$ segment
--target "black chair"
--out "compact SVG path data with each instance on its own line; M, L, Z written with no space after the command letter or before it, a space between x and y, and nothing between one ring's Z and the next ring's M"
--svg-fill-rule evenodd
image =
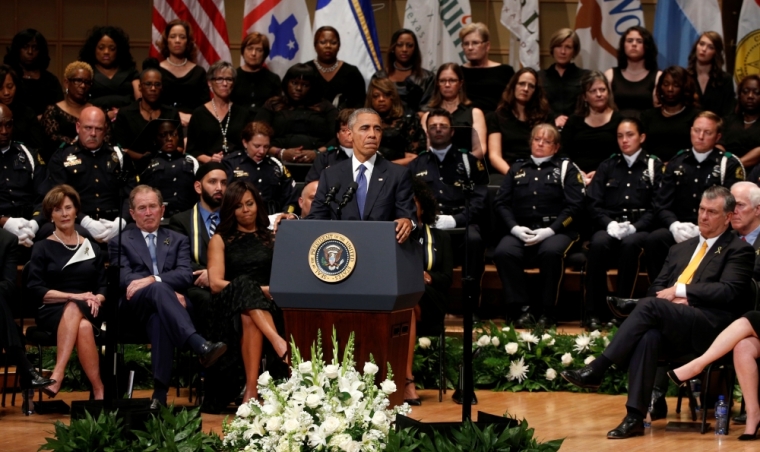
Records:
M9 388L13 393L11 401L11 406L15 406L16 394L19 382L18 369L14 374L13 384L9 387L8 383L10 362L9 364L9 357L6 350L4 369L4 383L2 399L0 406L6 407L6 398ZM11 304L9 307L14 319L18 319L21 327L23 330L24 320L24 312L22 304L23 300L21 294L17 291L12 299L6 301Z

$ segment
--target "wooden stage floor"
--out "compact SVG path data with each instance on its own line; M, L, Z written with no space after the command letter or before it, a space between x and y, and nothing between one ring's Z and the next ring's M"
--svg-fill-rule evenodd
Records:
M546 440L560 438L566 438L560 451L581 451L585 452L608 451L618 452L623 448L628 452L657 450L720 451L760 451L760 442L741 443L736 439L743 431L743 426L731 424L730 434L725 437L716 437L711 431L704 435L697 433L677 433L665 431L666 420L656 421L645 436L623 440L606 440L606 432L616 426L623 418L625 397L593 394L580 394L564 392L552 393L512 393L477 391L479 405L473 407L473 415L477 410L500 415L506 411L520 418L526 418L539 439ZM19 400L16 407L11 407L8 399L8 406L0 409L0 449L4 452L35 452L53 430L53 423L58 415L34 415L26 417L21 414ZM454 421L461 418L461 407L450 400L451 390L444 397L444 401L439 404L436 390L419 391L424 404L414 409L410 416L423 421ZM221 433L222 420L228 415L203 415L204 430ZM690 421L685 409L680 416L674 412L675 398L668 400L670 408L669 421ZM59 394L59 398L67 402L85 399L89 394L80 392ZM183 395L177 399L177 405L188 405L186 393L183 389ZM150 391L135 391L135 397L150 397ZM67 416L60 419L65 423L70 422ZM739 410L736 404L733 415Z

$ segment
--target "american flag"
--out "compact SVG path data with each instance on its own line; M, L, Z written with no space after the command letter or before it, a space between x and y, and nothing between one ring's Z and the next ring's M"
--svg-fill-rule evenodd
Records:
M152 57L161 58L159 50L156 43L161 39L161 34L165 28L167 23L175 19L181 19L187 21L192 26L195 43L198 49L197 64L207 69L212 64L220 60L231 62L231 56L225 16L224 0L153 0L152 29L153 43L149 52Z

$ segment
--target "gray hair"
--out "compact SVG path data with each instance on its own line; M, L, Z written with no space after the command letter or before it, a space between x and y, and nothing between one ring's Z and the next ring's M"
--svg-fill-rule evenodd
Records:
M229 62L220 60L211 65L208 70L206 74L207 81L211 81L212 78L216 77L217 73L222 71L226 69L230 71L233 79L236 78L236 70L233 65Z
M760 188L755 183L747 181L741 181L733 184L731 188L746 189L750 202L752 209L760 205Z
M137 195L143 193L152 192L157 195L159 205L163 205L163 197L161 193L158 189L148 185L142 184L137 186L130 192L129 197L129 205L130 209L134 209L135 207L134 201Z
M729 189L723 186L717 185L710 187L703 192L702 199L709 200L713 200L719 198L719 197L724 199L724 213L730 213L734 211L736 205L736 201L734 197L731 193Z
M379 118L380 116L374 109L370 108L359 108L354 111L349 117L347 123L348 129L352 129L358 118L359 114L373 114Z

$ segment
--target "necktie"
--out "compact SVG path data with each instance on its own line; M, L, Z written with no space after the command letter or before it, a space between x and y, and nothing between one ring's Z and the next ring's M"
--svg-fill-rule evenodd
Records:
M746 242L746 236L742 236L741 239L741 240Z
M158 275L159 273L157 264L156 251L156 247L154 239L155 239L155 234L151 233L147 235L148 241L148 246L153 266L153 275Z
M363 220L364 214L364 210L366 198L367 190L367 180L365 174L366 168L362 163L358 168L359 173L356 180L358 186L356 194L356 197L359 210L360 216Z
M688 265L679 277L677 283L689 284L691 281L697 269L707 250L707 243L708 242L704 241L701 247L695 256L691 260Z
M215 233L216 228L218 224L218 216L216 213L212 213L209 218L209 236L213 236Z

